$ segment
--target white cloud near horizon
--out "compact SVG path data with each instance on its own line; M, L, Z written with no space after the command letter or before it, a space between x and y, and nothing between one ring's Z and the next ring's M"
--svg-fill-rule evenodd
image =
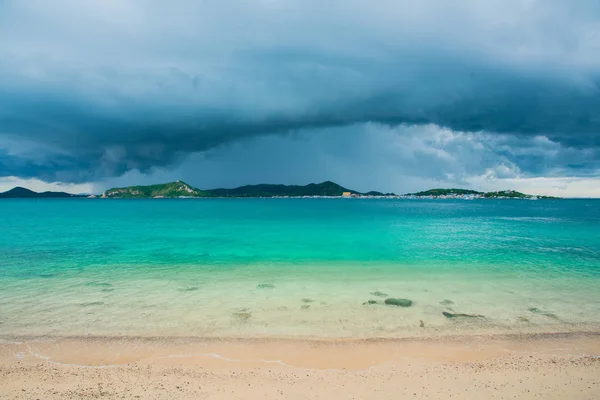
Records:
M98 192L98 188L97 184L89 183L78 184L58 182L45 182L38 179L24 179L12 176L0 177L0 192L7 191L16 187L23 187L37 192L54 191L76 194L93 194Z

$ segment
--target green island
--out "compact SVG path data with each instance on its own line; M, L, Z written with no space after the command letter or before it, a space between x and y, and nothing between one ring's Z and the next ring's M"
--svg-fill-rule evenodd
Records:
M437 197L440 196L463 195L483 195L484 193L473 190L465 189L458 189L454 188L446 189L436 188L438 189L430 189L430 190L407 194L406 196L424 197L431 196Z
M351 198L394 198L455 199L556 199L556 197L531 195L512 190L488 192L482 192L468 189L448 188L439 188L401 195L372 191L362 193L342 186L330 181L305 185L262 184L241 186L236 188L199 189L182 181L178 181L162 184L130 186L109 189L100 195L76 195L63 192L36 192L20 187L16 187L0 194L0 198L79 198L83 197L96 198L119 198L123 199L132 198L297 198L306 197L317 198L321 197L328 198L332 197Z
M191 197L214 197L207 191L203 191L193 187L182 181L177 181L164 184L159 184L143 186L133 186L118 188L113 188L104 192L101 197L106 198L168 198Z
M296 185L268 184L247 185L231 189L223 188L204 190L197 189L182 181L163 184L144 186L135 186L109 189L102 194L101 198L196 198L219 197L340 197L349 197L396 196L392 193L386 194L374 191L363 193L345 188L333 182L329 181L316 184L312 183L304 186Z
M534 196L522 193L517 191L511 190L505 190L503 191L488 192L483 195L486 198L519 198L526 199L536 197L540 199L557 199L557 197L549 196Z
M484 198L485 199L529 199L533 200L544 199L558 199L558 197L533 195L523 193L513 190L508 190L488 192L482 192L473 190L452 188L448 189L438 188L420 192L406 194L405 197L418 198L455 198L478 199Z
M372 191L363 193L349 189L330 181L326 181L318 184L312 183L304 186L298 185L268 184L247 185L235 188L197 189L182 181L177 181L172 183L144 186L134 186L109 189L102 194L101 198L221 198L226 197L245 198L304 197L342 197L375 198L379 197L394 198L436 198L440 199L451 198L473 199L477 198L494 199L548 199L554 197L544 196L534 196L511 190L492 192L483 192L467 189L452 188L448 189L439 188L430 190L402 195Z
M4 192L0 192L0 198L59 198L68 198L85 197L85 195L80 195L72 194L64 192L54 192L50 191L40 192L36 192L26 188L20 187L14 187L14 188Z

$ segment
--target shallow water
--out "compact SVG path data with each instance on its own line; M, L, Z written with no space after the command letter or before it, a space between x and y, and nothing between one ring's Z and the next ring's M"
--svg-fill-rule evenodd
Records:
M295 336L350 337L442 335L447 333L532 332L598 330L600 323L600 200L473 200L238 199L154 200L64 200L1 200L0 206L0 333L4 335L54 335ZM413 300L411 308L397 307L381 304L388 296ZM446 318L442 312L484 316ZM363 305L371 299L380 304Z

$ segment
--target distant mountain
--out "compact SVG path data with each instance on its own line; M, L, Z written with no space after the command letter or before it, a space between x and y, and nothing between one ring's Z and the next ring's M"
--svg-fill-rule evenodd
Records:
M146 186L135 186L109 189L101 196L104 198L159 198L163 197L167 198L190 197L292 197L315 196L341 196L345 193L352 195L381 196L384 194L378 192L369 192L365 194L343 187L333 182L329 181L316 184L312 183L304 186L296 185L267 184L249 185L229 189L223 188L204 190L197 189L181 181L163 184Z
M397 196L393 193L385 193L374 191L363 193L348 189L328 180L319 184L297 185L267 184L247 185L230 189L223 188L203 190L194 187L182 181L170 182L171 183L142 186L133 186L109 189L102 194L101 198L188 198L225 197L292 197L317 196L340 197L344 195L367 197ZM557 199L557 197L528 195L514 190L495 191L486 193L473 190L452 188L448 189L438 188L404 195L412 197L430 197L455 198L459 197L499 199L511 198L524 199ZM0 198L68 198L89 197L86 195L76 195L63 192L43 192L39 193L22 187L16 187L0 194Z
M232 189L218 189L206 190L212 195L218 197L264 197L287 196L293 197L312 196L342 196L343 192L348 192L352 194L360 194L359 192L348 189L330 181L317 184L312 183L304 186L294 185L270 184L247 185Z
M430 190L406 194L409 196L416 196L420 197L431 196L437 197L438 196L463 195L481 195L484 193L473 190L463 189L458 189L454 188L446 189L436 188L438 189L430 189Z
M113 188L106 191L102 194L102 198L156 198L201 197L211 197L210 194L193 187L182 181L177 181L164 184L160 184L144 186L134 186L119 188Z
M5 192L0 193L0 198L64 198L79 197L83 197L83 195L75 195L64 192L53 192L49 191L43 192L37 192L21 187L16 187L12 189Z

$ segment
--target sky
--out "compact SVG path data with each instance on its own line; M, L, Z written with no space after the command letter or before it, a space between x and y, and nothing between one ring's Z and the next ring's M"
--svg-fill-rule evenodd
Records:
M168 2L156 0L3 0L0 9L0 191L18 185L40 190L98 193L110 187L168 182L179 179L202 189L261 183L305 184L330 180L355 190L403 193L437 187L456 187L489 190L514 189L531 193L575 197L600 197L600 3L596 0L453 0L377 0L176 0Z

